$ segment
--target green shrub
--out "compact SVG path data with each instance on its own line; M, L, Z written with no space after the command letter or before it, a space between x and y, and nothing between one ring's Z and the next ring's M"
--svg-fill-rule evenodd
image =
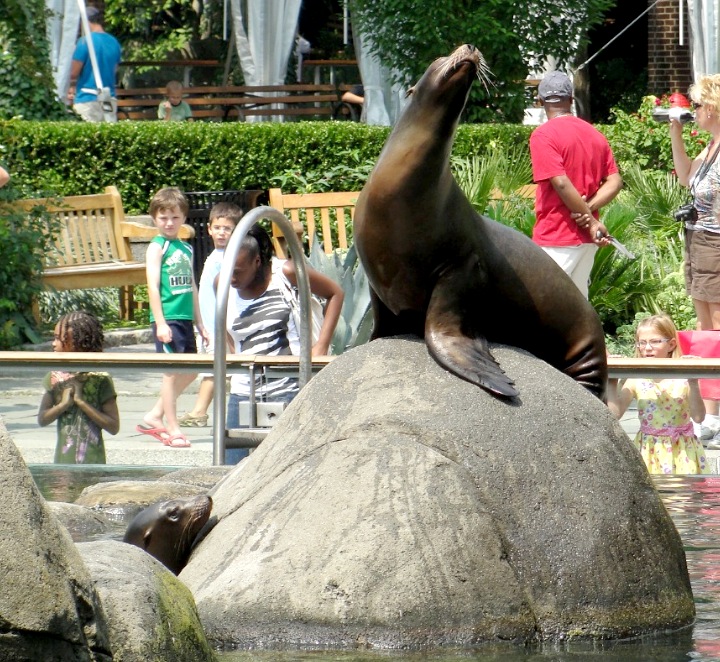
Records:
M289 191L308 190L308 182L313 181L314 190L346 190L361 186L372 164L376 159L389 132L388 128L348 122L236 123L205 123L121 122L114 124L9 121L0 123L0 144L6 145L8 166L23 193L29 196L41 191L52 191L60 195L96 194L112 183L119 188L126 213L145 213L150 198L157 189L171 184L188 191L265 188L280 184ZM526 145L530 127L504 125L464 125L459 128L454 153L460 157L478 155L502 145Z
M644 170L657 170L669 173L674 170L668 124L655 122L651 116L654 109L668 105L667 97L656 97L651 95L644 97L641 105L637 112L631 113L615 108L612 112L614 123L600 127L610 142L621 172L634 165ZM698 154L707 143L709 136L705 134L699 134L694 124L687 124L684 129L683 134L688 154L692 156Z
M27 341L38 342L40 339L35 330L35 322L33 312L33 303L42 289L40 278L43 266L44 255L48 252L51 242L48 232L56 231L53 218L45 212L44 207L37 207L27 214L22 214L1 208L3 204L17 198L16 191L10 186L0 191L0 246L2 246L2 260L0 260L0 349L10 349Z

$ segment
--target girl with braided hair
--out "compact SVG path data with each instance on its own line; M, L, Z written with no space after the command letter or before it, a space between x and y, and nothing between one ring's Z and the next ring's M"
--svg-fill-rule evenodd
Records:
M103 372L90 372L72 373L60 371L52 371L45 376L43 383L45 390L38 413L38 424L43 427L57 420L58 437L54 459L55 463L76 464L105 464L106 458L102 430L114 435L119 431L119 416L114 385L110 376ZM53 344L53 352L102 352L104 336L101 324L93 315L84 311L73 311L61 317L55 326Z

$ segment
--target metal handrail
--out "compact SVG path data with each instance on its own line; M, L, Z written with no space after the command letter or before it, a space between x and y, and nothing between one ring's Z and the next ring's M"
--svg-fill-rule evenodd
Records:
M88 353L77 352L0 351L0 369L5 368L41 367L54 369L61 368L68 371L93 369L106 370L111 368L128 369L141 369L148 372L208 372L214 366L215 358L209 355L195 354L168 354L117 352ZM608 358L608 369L610 378L623 378L641 376L656 378L720 378L720 359L675 359L619 358ZM264 367L300 367L301 358L296 356L271 356L247 354L231 354L226 356L226 366L229 371L245 368L252 364ZM324 366L338 357L333 356L313 357L310 364L317 367Z
M164 354L149 352L65 352L61 353L33 351L0 351L0 369L6 368L15 370L43 368L57 370L77 371L123 369L155 373L185 373L210 372L214 366L214 357L208 354ZM228 373L246 371L252 364L261 369L277 367L299 370L300 358L296 356L271 356L248 354L229 354L226 360ZM331 356L313 357L311 364L316 369L323 367L337 357Z
M223 464L225 454L226 418L226 348L227 342L226 327L227 307L232 273L243 240L252 226L263 219L267 219L279 226L285 237L295 268L299 292L300 314L300 328L299 389L303 388L312 376L311 363L312 340L310 318L310 289L305 257L300 242L290 221L279 210L266 206L261 206L253 209L244 216L232 235L225 250L216 289L215 333L213 370L215 386L215 394L213 404L213 465Z

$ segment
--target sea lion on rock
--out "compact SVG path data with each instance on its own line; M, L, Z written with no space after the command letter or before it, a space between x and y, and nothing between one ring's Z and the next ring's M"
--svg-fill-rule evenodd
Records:
M197 497L177 499L156 503L142 510L130 523L122 541L141 548L161 562L176 575L183 569L189 558L196 536L210 517L212 506L212 498L203 494Z
M449 56L433 62L411 92L411 98L388 139L358 199L354 219L354 241L370 282L374 319L373 339L408 334L423 336L433 358L451 372L500 396L518 396L512 380L507 377L488 350L488 340L525 349L573 378L600 398L605 394L607 366L603 331L597 314L563 270L524 234L478 214L455 182L450 169L450 155L455 131L473 81L484 69L485 63L477 48L464 44Z

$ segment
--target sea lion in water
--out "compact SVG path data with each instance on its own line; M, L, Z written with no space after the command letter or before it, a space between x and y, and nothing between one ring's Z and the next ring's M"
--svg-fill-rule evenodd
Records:
M122 541L138 546L157 559L176 575L183 569L189 558L197 534L209 519L212 507L212 500L210 496L202 495L190 498L182 498L153 504L141 511L130 523Z
M521 233L476 213L450 173L450 154L456 128L473 81L484 69L485 63L477 48L464 44L447 57L435 60L412 90L409 102L391 133L357 201L354 219L354 241L370 282L374 319L373 339L410 333L424 338L432 357L447 370L500 396L517 396L514 386L488 351L488 340L525 349L573 378L602 399L608 375L603 331L598 316L567 275L537 246Z

